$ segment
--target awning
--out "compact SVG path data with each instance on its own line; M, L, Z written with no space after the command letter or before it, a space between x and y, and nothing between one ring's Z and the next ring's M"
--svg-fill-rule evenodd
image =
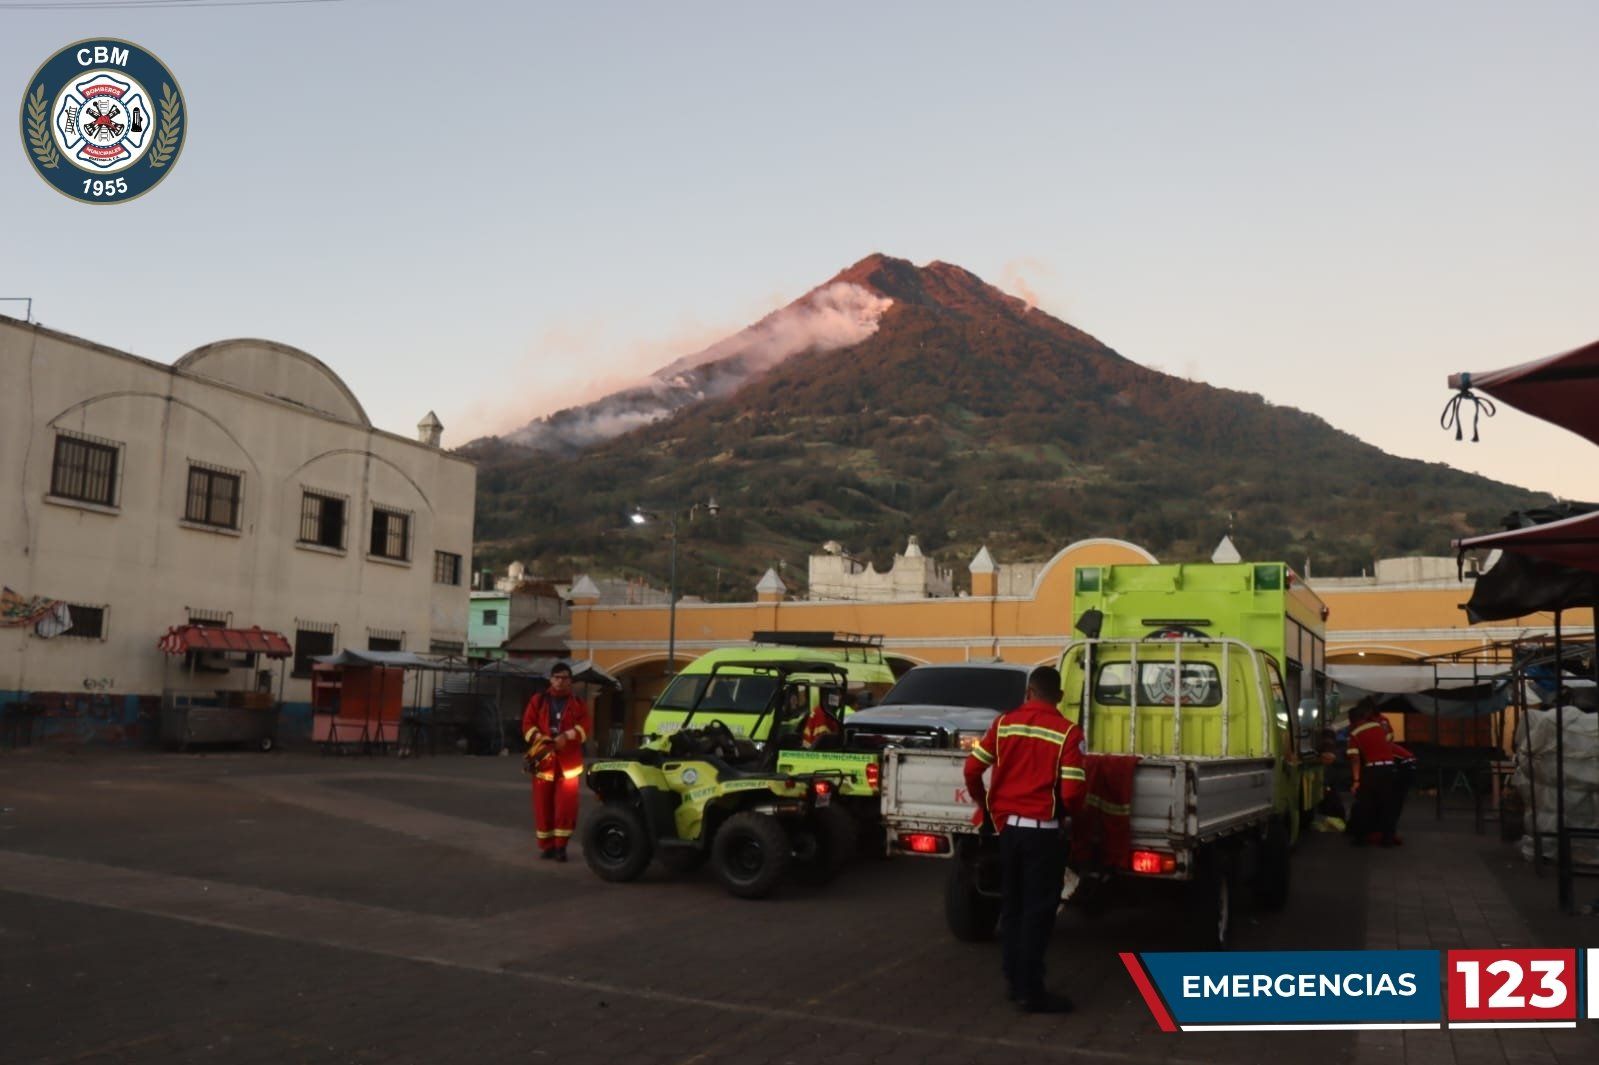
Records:
M1599 444L1599 341L1570 352L1484 373L1462 373L1450 375L1450 388L1480 390L1527 413L1560 426Z
M1599 510L1536 525L1455 540L1452 545L1460 552L1476 549L1497 549L1591 572L1599 572Z
M449 656L427 656L405 651L364 651L347 649L336 655L314 656L313 661L320 664L344 667L380 667L455 672L470 672L472 667L462 659Z
M1344 664L1328 664L1327 677L1340 685L1358 688L1368 692L1389 694L1416 693L1448 689L1468 688L1502 678L1506 670L1475 668L1469 664L1441 663L1436 666L1425 664L1360 665Z
M271 658L285 658L293 655L292 647L282 634L257 627L246 629L235 629L196 625L172 626L158 642L159 649L168 655L181 655L191 651L205 651L259 653Z
M1403 665L1358 665L1330 664L1327 668L1328 678L1337 685L1345 708L1368 695L1377 697L1383 710L1394 712L1416 712L1448 717L1480 716L1498 711L1508 703L1510 694L1508 671L1488 669L1461 663Z

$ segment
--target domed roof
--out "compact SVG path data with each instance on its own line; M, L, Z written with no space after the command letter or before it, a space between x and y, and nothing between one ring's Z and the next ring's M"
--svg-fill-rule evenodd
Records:
M221 381L247 391L280 399L338 419L370 428L371 423L364 409L346 384L324 363L302 350L273 341L251 338L235 338L207 344L185 354L173 365L176 370Z

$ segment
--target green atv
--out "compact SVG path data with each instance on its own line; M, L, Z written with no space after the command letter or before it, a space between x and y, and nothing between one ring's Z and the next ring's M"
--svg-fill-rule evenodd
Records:
M779 752L799 746L799 732L809 711L806 683L789 680L796 675L826 675L842 686L848 678L837 662L787 661L744 661L724 676L715 665L678 729L649 741L642 749L589 765L585 775L589 788L603 800L603 807L588 820L583 839L584 858L595 874L608 881L632 881L641 875L654 857L673 872L688 872L709 860L716 875L731 894L749 899L767 896L790 875L803 882L822 883L832 878L856 851L855 824L849 813L834 801L843 789L843 774L836 769L797 773L778 771ZM739 709L748 714L748 688L764 692L759 714L745 734L756 734L768 715L773 719L764 744L737 735L714 713Z

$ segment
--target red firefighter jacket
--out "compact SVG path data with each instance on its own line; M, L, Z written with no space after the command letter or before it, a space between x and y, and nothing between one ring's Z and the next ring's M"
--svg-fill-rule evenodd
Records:
M554 779L557 770L566 778L574 777L581 773L583 762L582 744L589 739L591 726L589 708L575 693L568 696L559 731L567 734L568 740L564 749L556 752L535 775L542 779ZM533 694L527 703L522 716L523 739L531 745L539 736L553 737L555 733L551 726L549 704L546 691Z
M980 806L985 804L996 828L1002 831L1010 815L1049 821L1078 810L1086 787L1084 744L1081 729L1062 715L1056 706L1037 699L996 718L985 735L973 748L965 764L965 779L969 793ZM992 766L990 785L985 790L983 772Z
M1397 753L1380 720L1367 720L1352 728L1349 734L1348 753L1351 763L1358 758L1361 768L1392 765L1396 759Z
M803 726L801 736L803 744L807 747L812 746L818 738L824 735L839 733L841 727L839 719L829 712L823 704L816 704Z

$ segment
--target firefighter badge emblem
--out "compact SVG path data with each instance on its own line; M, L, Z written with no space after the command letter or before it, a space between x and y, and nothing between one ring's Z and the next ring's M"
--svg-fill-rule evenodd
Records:
M36 172L53 187L67 196L89 203L115 203L133 199L149 191L171 171L181 152L187 128L186 102L172 73L157 57L131 42L109 38L97 38L72 43L48 59L27 83L21 113L23 146Z

